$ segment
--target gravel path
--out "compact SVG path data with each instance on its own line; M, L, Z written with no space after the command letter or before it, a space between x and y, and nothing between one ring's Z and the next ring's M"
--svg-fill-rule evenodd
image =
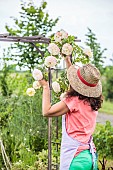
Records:
M107 120L111 122L112 126L113 124L113 115L106 114L102 113L99 113L97 117L97 122L100 123L105 124Z

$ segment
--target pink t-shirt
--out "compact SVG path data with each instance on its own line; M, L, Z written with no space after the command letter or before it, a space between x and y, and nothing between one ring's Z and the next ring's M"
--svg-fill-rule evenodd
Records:
M83 143L87 143L89 141L90 137L93 133L95 129L96 123L96 119L98 112L99 111L93 111L89 105L89 104L83 101L84 100L79 100L78 97L72 96L74 97L69 97L65 98L62 100L68 107L70 111L66 114L66 128L68 135L72 137L77 139L79 141ZM86 146L80 146L76 154L77 154L83 150L89 148Z

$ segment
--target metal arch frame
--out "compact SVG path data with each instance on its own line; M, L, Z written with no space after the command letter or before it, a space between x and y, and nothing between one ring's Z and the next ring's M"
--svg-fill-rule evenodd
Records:
M9 42L18 42L29 43L34 47L36 48L37 52L41 54L43 58L44 56L44 52L41 51L36 45L36 43L40 43L49 44L51 40L50 39L50 38L43 37L42 35L36 36L27 36L23 37L17 36L13 36L7 33L5 34L0 34L0 41ZM52 132L52 118L48 118L48 170L52 170L52 144L51 140ZM50 103L52 100L52 79L51 68L48 68L49 85L50 89ZM56 118L56 138L58 138L58 118ZM79 42L82 40L78 40L76 36L74 41ZM58 170L58 165L56 165L56 170ZM57 145L57 151L58 149L58 143ZM58 70L57 68L56 70Z
M40 43L49 44L50 43L50 39L42 36L41 35L39 36L32 36L28 37L30 36L21 37L17 36L13 36L9 34L5 33L7 34L0 34L0 41L11 42L18 42L29 43L36 48L36 49L40 54L41 52L42 57L44 57L44 53L34 44L36 43Z
M50 43L50 39L42 36L43 35L36 36L32 36L28 37L30 36L21 37L17 36L13 36L9 34L5 33L7 34L0 34L0 41L7 42L18 42L29 43L34 47L36 48L37 52L39 52L42 56L43 58L44 56L44 52L41 51L36 45L36 43L41 43L48 44ZM48 118L48 170L51 170L52 161L51 156L51 131L52 122L52 118ZM51 96L52 86L51 88L52 80L51 70L49 67L48 72L49 81L50 91L50 99L52 102L52 94Z

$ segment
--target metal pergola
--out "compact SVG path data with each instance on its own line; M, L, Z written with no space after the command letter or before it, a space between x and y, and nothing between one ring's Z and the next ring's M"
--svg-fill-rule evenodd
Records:
M0 41L9 42L18 42L29 43L33 45L39 53L41 53L42 56L44 56L44 54L36 45L36 43L40 43L49 44L50 42L50 38L47 38L40 35L38 36L29 36L31 37L27 36L23 37L15 36L10 36L12 35L5 33L7 34L0 34Z
M49 44L51 40L50 39L50 38L43 37L42 35L36 36L26 36L22 37L18 36L13 36L9 34L5 33L7 34L0 34L0 41L7 42L15 42L13 43L18 42L29 43L34 47L36 48L37 52L41 54L43 58L44 56L44 52L43 52L35 45L38 43L40 43ZM51 142L52 138L52 118L48 118L48 170L52 170L52 140ZM50 99L52 102L52 79L51 68L48 68L48 76L49 80L50 92ZM56 137L58 140L58 118L56 118ZM56 170L60 169L59 168L58 164L58 160L56 160ZM78 40L76 36L74 41L79 42L82 40ZM58 150L58 143L56 143L57 147L57 152Z
M5 33L7 34L0 34L0 41L7 42L17 42L30 43L32 46L36 48L37 52L41 54L43 58L44 56L44 52L41 51L36 45L36 43L40 43L49 44L50 42L50 38L43 37L42 35L36 36L26 36L22 37L18 36L13 36L9 34ZM48 118L48 170L51 170L52 161L51 158L51 152L52 154L51 149L51 130L52 122L52 118ZM51 86L52 82L51 69L49 67L48 72L49 82L50 90L51 92L52 88ZM50 99L52 99L52 96L50 96Z

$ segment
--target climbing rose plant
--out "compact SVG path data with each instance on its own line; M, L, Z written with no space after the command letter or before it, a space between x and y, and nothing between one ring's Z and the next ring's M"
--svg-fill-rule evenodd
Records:
M90 48L81 48L79 45L78 46L76 40L78 39L74 36L70 35L66 32L67 31L61 30L52 35L51 37L51 41L48 47L44 57L45 60L43 64L44 64L44 67L47 71L47 68L54 69L57 65L63 59L67 56L71 56L72 57L72 61L73 65L75 62L80 62L84 64L88 63L90 61L90 57L92 57L92 52ZM62 98L63 95L65 91L68 87L68 83L65 72L62 76L61 74L61 77L52 83L52 88L57 97ZM33 87L27 89L27 95L31 96L35 95L37 89L40 89L40 85L38 81L44 78L45 78L44 72L36 68L35 68L32 73L32 75L35 81L33 83Z

